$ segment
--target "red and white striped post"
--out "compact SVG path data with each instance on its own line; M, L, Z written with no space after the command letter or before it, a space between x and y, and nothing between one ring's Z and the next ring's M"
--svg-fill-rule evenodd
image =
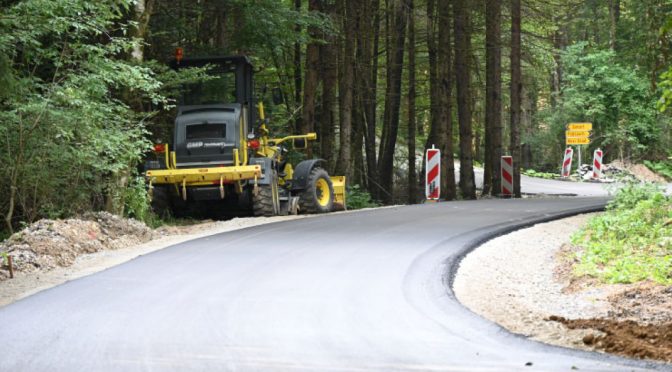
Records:
M440 197L440 173L441 159L440 150L435 148L434 149L434 144L431 149L427 149L426 154L426 171L425 194L427 200L438 200Z
M592 178L601 178L602 174L603 155L603 151L598 148L594 151L593 166L593 173Z
M569 177L571 173L571 168L573 156L573 149L569 146L565 151L564 157L562 165L561 176L564 177Z
M513 160L512 156L501 156L501 194L504 196L509 196L513 195L514 186L513 185Z

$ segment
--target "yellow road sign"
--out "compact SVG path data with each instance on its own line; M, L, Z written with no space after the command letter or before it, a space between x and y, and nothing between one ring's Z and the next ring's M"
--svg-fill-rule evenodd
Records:
M567 129L571 131L591 131L592 129L592 123L571 123L567 125Z
M590 144L590 139L585 137L583 138L566 138L566 145L586 145Z
M566 137L569 138L586 138L590 137L591 133L590 131L576 131L568 130L570 131L566 131Z

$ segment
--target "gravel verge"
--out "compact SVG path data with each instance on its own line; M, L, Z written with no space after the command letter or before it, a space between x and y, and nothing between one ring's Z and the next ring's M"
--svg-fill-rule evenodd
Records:
M523 229L489 241L465 257L461 263L454 282L454 291L459 301L472 311L502 326L512 332L526 336L538 341L560 346L593 350L582 343L582 338L589 333L585 330L567 330L561 323L543 320L553 315L574 319L606 316L610 310L604 289L595 288L573 293L565 293L564 288L569 284L558 281L553 269L558 263L556 253L563 244L568 243L571 234L590 218L590 214L584 214Z
M461 263L454 280L453 289L458 300L472 311L500 325L510 331L547 344L593 351L604 351L628 357L658 360L672 364L672 288L648 282L606 285L587 277L575 277L572 273L575 252L581 248L569 244L571 235L585 224L592 214L585 214L551 222L538 224L489 241L468 255Z

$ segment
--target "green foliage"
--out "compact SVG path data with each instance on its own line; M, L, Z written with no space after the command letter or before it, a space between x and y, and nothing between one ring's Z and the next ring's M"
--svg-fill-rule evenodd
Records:
M662 91L661 96L657 104L658 109L662 112L665 112L672 102L672 68L665 72L661 76L661 81L659 85Z
M648 161L644 161L644 164L651 170L664 177L668 180L672 180L672 161L661 161L655 162L646 160Z
M557 109L546 113L546 119L551 123L551 132L555 134L557 142L562 143L565 125L570 122L585 121L593 123L593 146L612 148L616 155L627 158L640 156L660 145L661 135L665 129L669 129L669 123L658 116L655 107L655 98L650 89L649 82L637 68L621 65L618 56L611 50L589 49L586 43L578 43L567 48L562 60L565 67L565 84Z
M572 237L572 243L583 248L578 254L579 263L575 268L575 274L593 276L610 283L629 283L650 280L666 285L672 284L672 199L653 187L631 185L621 190L610 204L607 212L591 219L586 227Z
M45 216L60 217L109 205L110 191L125 187L123 180L150 145L146 138L145 122L152 116L134 108L137 102L151 102L157 106L165 101L159 93L161 85L150 68L131 62L127 57L137 41L124 37L127 26L121 23L122 14L133 4L131 0L73 1L25 0L5 10L0 22L0 80L12 82L12 90L3 92L0 102L0 136L3 144L0 151L0 188L0 194L7 197L0 198L0 214L10 214L10 204L14 202L13 221L32 220Z
M639 202L650 199L654 195L662 192L659 186L653 184L629 183L619 189L614 197L609 203L607 207L608 210L615 210L615 211L631 209L636 207Z
M361 189L360 185L354 185L347 188L347 192L346 201L348 210L353 210L365 208L372 208L380 206L380 204L374 201L369 193Z
M128 186L124 190L123 201L124 199L124 211L126 216L142 221L148 221L152 216L151 207L147 192L147 188L143 177L137 176L132 179Z
M536 171L532 169L528 169L523 171L523 174L532 177L547 179L553 179L557 178L558 175L554 173L542 172Z

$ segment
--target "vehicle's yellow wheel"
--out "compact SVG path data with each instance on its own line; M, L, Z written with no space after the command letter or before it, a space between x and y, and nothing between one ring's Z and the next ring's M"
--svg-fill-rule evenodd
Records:
M321 178L316 181L316 192L317 202L320 206L324 207L328 205L331 201L331 192L329 186L327 182L324 178Z
M306 189L300 194L300 211L308 213L325 213L329 212L333 209L334 195L333 186L330 178L327 172L322 168L316 167L311 171L309 175Z

